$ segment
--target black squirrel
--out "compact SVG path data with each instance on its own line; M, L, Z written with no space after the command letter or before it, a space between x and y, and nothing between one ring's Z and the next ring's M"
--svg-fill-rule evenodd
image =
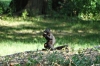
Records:
M50 29L45 29L43 33L43 37L46 39L46 43L44 44L44 48L53 50L54 48L55 41L56 41L54 36L51 32Z

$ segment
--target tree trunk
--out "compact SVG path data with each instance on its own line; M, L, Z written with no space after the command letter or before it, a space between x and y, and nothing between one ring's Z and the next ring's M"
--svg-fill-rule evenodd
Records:
M9 7L6 12L11 12L15 14L19 14L20 12L20 15L23 11L24 10L26 9L29 14L29 15L33 16L32 15L42 14L46 14L47 4L47 0L12 0L9 6Z
M28 1L29 0L23 0L25 1L21 0L12 0L10 3L9 7L6 11L5 13L9 13L7 12L14 13L18 12L22 10L23 10L26 5Z
M47 5L47 0L29 0L25 8L26 9L27 9L30 15L41 14L45 14L46 13Z
M48 2L50 2L48 0L12 0L9 6L9 8L6 10L6 12L9 12L13 14L13 13L18 15L21 15L24 10L27 10L28 13L29 15L29 16L38 15L38 14L43 14L43 15L46 14L48 10L47 11L48 7L51 7L51 9L57 11L58 10L59 11L60 10L61 4L59 4L60 1L62 3L64 2L64 0L51 0L52 1L52 4L51 5L49 4L49 6L48 6ZM50 13L50 10L49 13ZM51 6L52 6L52 7Z

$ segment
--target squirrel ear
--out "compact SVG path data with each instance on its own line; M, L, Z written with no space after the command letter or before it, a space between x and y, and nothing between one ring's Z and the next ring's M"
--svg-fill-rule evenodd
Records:
M45 29L46 32L50 32L50 29L48 28Z
M50 28L46 28L48 29L49 32L50 30Z

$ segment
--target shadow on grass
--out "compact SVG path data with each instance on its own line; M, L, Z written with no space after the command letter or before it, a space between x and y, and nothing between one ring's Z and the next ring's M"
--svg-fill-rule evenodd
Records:
M35 19L32 20L32 19L25 22L22 23L24 24L14 25L13 27L12 23L15 23L13 22L9 22L7 21L4 23L8 22L9 24L7 25L5 25L1 24L0 27L0 38L1 42L4 41L8 41L6 40L13 41L17 42L17 41L29 43L30 41L30 43L34 42L32 43L37 42L38 44L38 42L42 43L45 42L45 41L42 36L42 33L45 28L51 28L51 29L57 40L57 43L61 44L70 43L76 43L80 44L89 43L95 43L99 44L100 42L100 28L99 30L100 26L99 27L100 22L98 21L90 21L74 20L70 21L66 20L67 21L62 20L64 21L60 20L49 20L51 19L33 20ZM15 22L16 23L14 24L18 23L20 22ZM10 23L11 25L9 25Z

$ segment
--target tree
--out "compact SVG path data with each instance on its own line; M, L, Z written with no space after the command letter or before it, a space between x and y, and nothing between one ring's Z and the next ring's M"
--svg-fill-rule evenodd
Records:
M50 9L49 8L50 6L52 10L57 11L61 5L60 3L59 5L59 2L63 3L64 0L12 0L10 3L9 7L6 11L6 13L10 12L18 15L19 14L21 14L24 10L28 10L27 11L31 17L31 15L33 15L37 14L35 15L40 14L46 14L48 10L50 14ZM51 2L51 4L47 4L50 3Z
M68 16L77 16L82 13L84 14L88 14L92 13L95 14L99 12L100 10L99 6L100 4L99 0L12 0L10 4L8 10L7 8L6 12L9 12L13 14L13 13L19 15L20 15L24 12L27 11L30 16L41 14L45 15L46 14L55 15L57 14L61 16L61 15Z
M47 5L47 0L12 0L9 6L9 7L6 12L11 12L15 14L20 14L25 10L27 10L29 14L29 15L40 14L45 14L46 13Z
M25 5L25 9L27 9L30 15L39 14L46 14L47 4L47 0L29 0L26 6Z

